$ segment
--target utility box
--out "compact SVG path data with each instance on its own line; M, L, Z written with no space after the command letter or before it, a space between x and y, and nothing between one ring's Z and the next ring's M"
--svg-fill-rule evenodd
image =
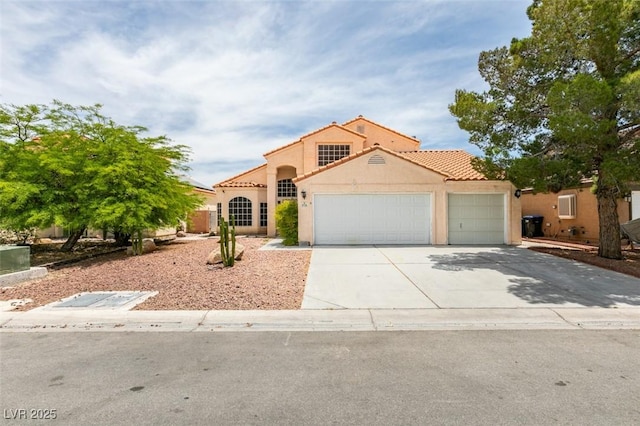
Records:
M537 215L530 215L522 217L522 236L529 238L542 237L544 236L543 229L543 221L544 217Z
M23 271L30 269L30 248L27 246L22 246L0 245L0 275Z

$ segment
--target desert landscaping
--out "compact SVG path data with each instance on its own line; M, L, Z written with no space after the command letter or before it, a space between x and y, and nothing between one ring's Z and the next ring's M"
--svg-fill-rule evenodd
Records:
M218 265L206 265L208 254L218 247L218 238L205 238L194 240L178 239L169 244L161 245L153 252L138 256L129 256L123 251L92 257L79 262L52 268L46 278L21 284L11 288L3 288L0 292L0 300L31 299L33 301L18 309L29 310L81 292L100 291L159 291L157 295L134 308L142 310L245 310L256 309L271 310L300 308L311 252L307 250L257 250L270 240L263 238L241 237L237 241L245 247L244 256L233 267L225 268Z
M17 310L29 310L82 292L103 291L158 291L157 295L136 306L136 310L275 310L300 309L312 250L259 250L271 239L263 237L239 237L238 242L245 250L241 260L237 261L233 267L207 264L207 257L219 247L218 238L202 236L198 238L179 238L168 244L158 245L155 251L139 256L127 255L126 251L107 244L94 244L90 241L81 242L76 250L68 254L53 250L32 250L32 265L47 265L50 273L44 278L0 289L0 300L32 299L30 303L18 306ZM586 247L579 249L540 247L530 247L534 250L590 264L640 278L640 250L626 247L623 260L614 260L597 257L597 247ZM79 257L85 260L74 261Z

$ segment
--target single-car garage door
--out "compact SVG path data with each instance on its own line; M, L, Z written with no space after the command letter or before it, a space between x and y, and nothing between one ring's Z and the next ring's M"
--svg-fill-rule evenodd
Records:
M505 244L505 217L504 194L448 194L448 244Z
M430 244L430 194L315 194L314 199L314 244L344 244L351 245L374 244Z

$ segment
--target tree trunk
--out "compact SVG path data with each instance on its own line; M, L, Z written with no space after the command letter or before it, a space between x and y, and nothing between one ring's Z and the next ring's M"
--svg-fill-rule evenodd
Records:
M622 259L619 218L617 208L618 193L615 189L606 187L599 187L596 194L598 205L599 227L599 245L598 256L613 259Z
M67 240L63 245L60 251L67 252L71 251L77 242L85 231L86 227L83 227L83 228L73 231Z
M130 234L120 231L114 231L114 237L116 241L116 245L120 247L128 246L130 238Z

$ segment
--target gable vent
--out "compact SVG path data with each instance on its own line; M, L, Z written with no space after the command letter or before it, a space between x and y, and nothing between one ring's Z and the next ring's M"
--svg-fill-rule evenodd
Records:
M382 165L386 164L385 160L382 156L375 154L377 155L373 155L369 158L368 163L370 165Z

